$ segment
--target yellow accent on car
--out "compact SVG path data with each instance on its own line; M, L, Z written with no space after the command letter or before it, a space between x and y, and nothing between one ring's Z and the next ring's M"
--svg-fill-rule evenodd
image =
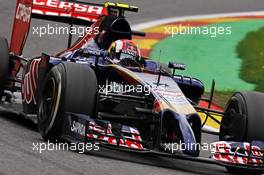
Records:
M107 2L104 4L106 8L109 7L114 7L130 10L138 10L138 7L134 6L131 6L127 4L115 3L109 2Z
M127 4L121 4L117 3L117 7L125 8L129 8L129 5Z
M105 7L111 6L115 6L115 3L107 2L103 5L105 5Z

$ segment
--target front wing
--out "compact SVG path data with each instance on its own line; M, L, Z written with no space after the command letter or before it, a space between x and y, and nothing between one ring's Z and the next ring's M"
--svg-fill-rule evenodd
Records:
M167 152L163 152L146 148L143 145L144 142L141 138L140 133L137 128L129 126L122 125L118 123L114 123L106 120L94 119L86 115L79 114L67 113L63 124L64 126L62 133L62 138L68 141L73 142L91 142L98 143L102 146L107 148L139 153L149 154L153 154L161 156L174 158L184 160L201 162L202 163L216 164L221 166L230 167L241 168L247 170L254 170L264 172L264 142L256 141L251 142L253 143L231 142L225 142L223 141L212 143L211 154L210 158L200 157L194 157L182 154L183 153L176 153L172 154Z
M89 142L97 142L103 145L108 145L123 148L140 151L146 151L142 144L143 142L140 135L139 131L135 128L103 120L93 119L85 115L69 113L68 112L64 125L62 137L67 140L72 141Z
M220 141L212 144L212 148L211 151L212 155L212 159L213 159L219 162L224 165L229 166L238 166L248 168L253 168L264 169L264 142L260 141L252 141L251 143L247 142L236 142L224 141Z

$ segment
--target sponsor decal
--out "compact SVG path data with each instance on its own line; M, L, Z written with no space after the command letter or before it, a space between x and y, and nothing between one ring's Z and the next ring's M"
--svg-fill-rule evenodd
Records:
M180 105L184 104L187 104L188 102L184 95L182 94L184 93L178 92L173 92L158 90L157 89L153 91L158 93L156 94L158 94L167 100L169 103L174 104Z
M82 53L85 54L87 54L91 56L91 55L94 56L101 56L102 55L102 51L100 50L89 48L84 48ZM99 28L97 28L98 30L99 33Z
M186 65L182 63L174 63L170 62L169 64L169 68L177 69L181 70L185 70L186 69Z
M75 121L73 121L71 127L71 131L76 133L82 136L86 136L85 135L86 128L85 125L79 122Z
M30 65L29 71L25 74L24 75L22 79L22 101L28 103L26 104L30 104L32 101L35 105L36 104L35 91L36 93L37 83L38 75L38 71L40 60L41 59L36 59L32 61Z
M59 16L71 16L82 19L90 21L96 21L96 16L104 14L106 13L104 7L91 5L81 4L70 2L66 2L54 0L33 0L33 13L37 14L41 14ZM96 15L95 16L91 16L94 15Z
M123 127L122 132L122 133L126 132L127 134L122 137L124 138L118 139L116 137L112 131L112 125L110 124L108 124L108 126L106 130L94 122L90 122L89 125L89 130L88 132L87 136L89 139L103 141L110 145L120 146L122 147L129 148L133 149L144 150L144 148L142 144L141 145L142 140L137 129L135 129L130 127L129 126L128 131L125 131ZM126 135L129 133L131 136ZM89 131L93 131L91 132L89 132ZM99 133L101 134L96 134Z
M17 9L15 17L17 20L20 20L24 22L28 23L30 22L31 12L32 8L31 7L27 7L25 4L19 3Z

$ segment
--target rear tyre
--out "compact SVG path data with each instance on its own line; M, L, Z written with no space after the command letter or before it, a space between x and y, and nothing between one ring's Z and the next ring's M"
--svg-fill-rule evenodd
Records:
M264 121L264 110L263 106L264 98L264 93L254 92L238 92L233 95L227 104L225 111L225 114L221 122L220 131L220 135L219 139L222 140L232 141L245 142L250 142L256 140L264 141L264 129L263 125ZM240 174L252 174L260 174L264 172L246 170L241 168L233 167L226 167L227 171L231 173Z
M44 140L58 141L60 138L63 125L63 120L65 116L65 112L84 114L91 116L97 116L97 111L98 89L96 76L93 70L87 65L78 64L70 62L63 62L58 65L53 67L50 71L47 76L39 98L38 121L38 127L41 134Z
M0 99L2 98L4 91L5 86L7 81L9 65L9 52L7 39L0 37Z

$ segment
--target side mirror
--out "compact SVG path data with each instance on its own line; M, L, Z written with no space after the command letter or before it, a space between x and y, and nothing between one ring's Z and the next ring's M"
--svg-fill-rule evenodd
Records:
M169 63L168 67L171 69L185 70L186 69L186 65L182 63L178 63L170 62Z
M173 77L175 75L175 71L178 70L185 70L186 69L186 65L182 63L169 62L168 67L168 68L173 69L173 75L172 73Z

